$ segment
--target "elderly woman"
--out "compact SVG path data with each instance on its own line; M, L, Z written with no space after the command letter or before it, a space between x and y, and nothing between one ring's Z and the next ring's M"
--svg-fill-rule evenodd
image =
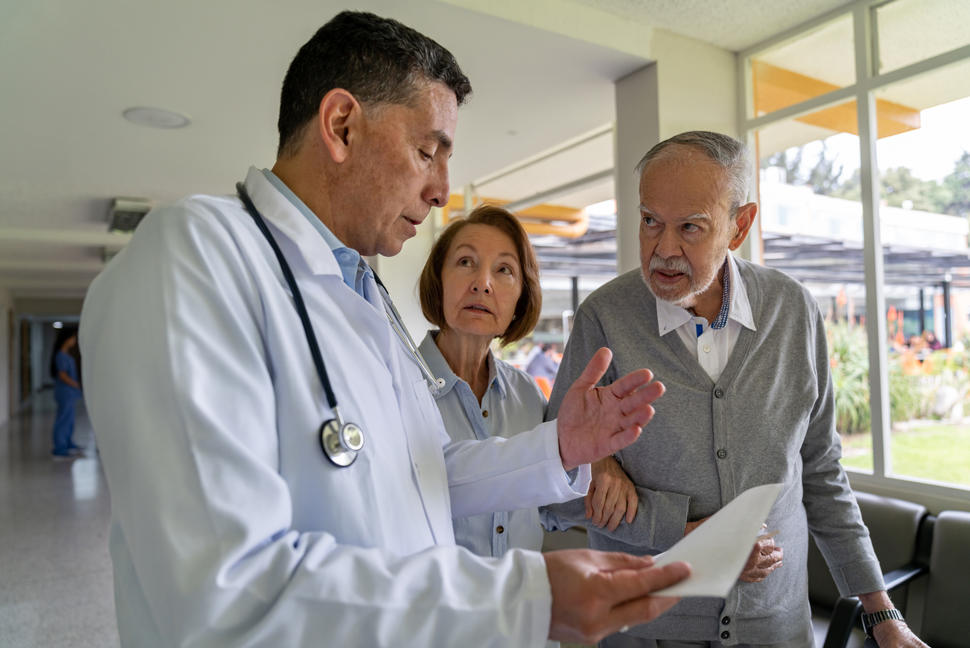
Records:
M514 216L502 208L486 205L474 209L467 218L450 225L435 243L421 275L419 292L424 316L441 330L428 332L419 349L435 375L446 381L437 396L437 404L452 440L483 439L493 436L507 437L533 428L543 421L547 401L531 376L494 356L489 346L496 337L504 345L518 340L531 332L540 315L541 299L537 260L524 229ZM454 519L456 542L480 555L498 557L511 548L541 549L543 534L540 512L534 508ZM624 503L602 497L595 511L587 504L594 522L610 519L618 508L620 517L628 510Z

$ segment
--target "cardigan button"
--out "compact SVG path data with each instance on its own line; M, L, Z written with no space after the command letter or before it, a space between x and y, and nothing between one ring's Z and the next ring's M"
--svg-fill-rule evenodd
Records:
M717 450L716 454L719 459L725 459L727 456L727 450L723 448Z
M500 525L496 527L496 531L498 534L502 534L504 531L504 526Z
M730 617L728 616L724 616L721 620L722 625L729 625L730 623Z
M483 410L482 411L482 415L485 419L486 418L489 416L489 413L487 409Z
M721 638L726 640L730 638L730 632L726 631L723 631L720 635Z
M714 396L719 399L723 397L724 393L723 389L719 388L716 388L714 392Z

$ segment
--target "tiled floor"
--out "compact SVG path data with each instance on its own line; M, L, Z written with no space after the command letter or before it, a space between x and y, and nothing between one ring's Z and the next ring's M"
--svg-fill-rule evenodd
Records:
M109 496L97 457L91 428L82 405L78 409L74 442L84 447L87 456L60 463L50 459L51 429L55 408L50 390L36 397L33 406L14 416L0 431L0 645L4 648L100 648L120 645L115 624L111 566L108 552Z
M114 614L112 575L108 551L109 497L98 459L91 427L83 406L79 404L74 441L84 448L85 456L69 461L57 463L50 458L52 421L56 410L50 390L35 397L33 405L15 416L0 431L0 648L96 648L117 647L119 643ZM585 546L585 537L558 534L549 549ZM574 644L564 644L564 648L582 648Z

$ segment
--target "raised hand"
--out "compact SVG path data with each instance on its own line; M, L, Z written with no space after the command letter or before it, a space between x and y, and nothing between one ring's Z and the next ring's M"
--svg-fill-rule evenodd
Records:
M612 352L604 347L599 349L567 392L558 411L557 424L560 454L565 469L570 470L582 464L593 462L610 455L634 442L639 436L643 426L650 421L654 413L651 403L663 394L665 386L653 380L653 373L646 369L635 371L604 387L595 387L606 371L612 358Z

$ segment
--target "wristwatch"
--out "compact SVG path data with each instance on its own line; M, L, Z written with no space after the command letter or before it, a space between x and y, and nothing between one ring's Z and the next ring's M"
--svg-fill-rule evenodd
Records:
M898 609L893 608L889 609L881 610L871 613L863 613L861 617L863 628L867 637L872 637L872 631L875 626L884 621L891 620L895 620L904 621L903 617Z

